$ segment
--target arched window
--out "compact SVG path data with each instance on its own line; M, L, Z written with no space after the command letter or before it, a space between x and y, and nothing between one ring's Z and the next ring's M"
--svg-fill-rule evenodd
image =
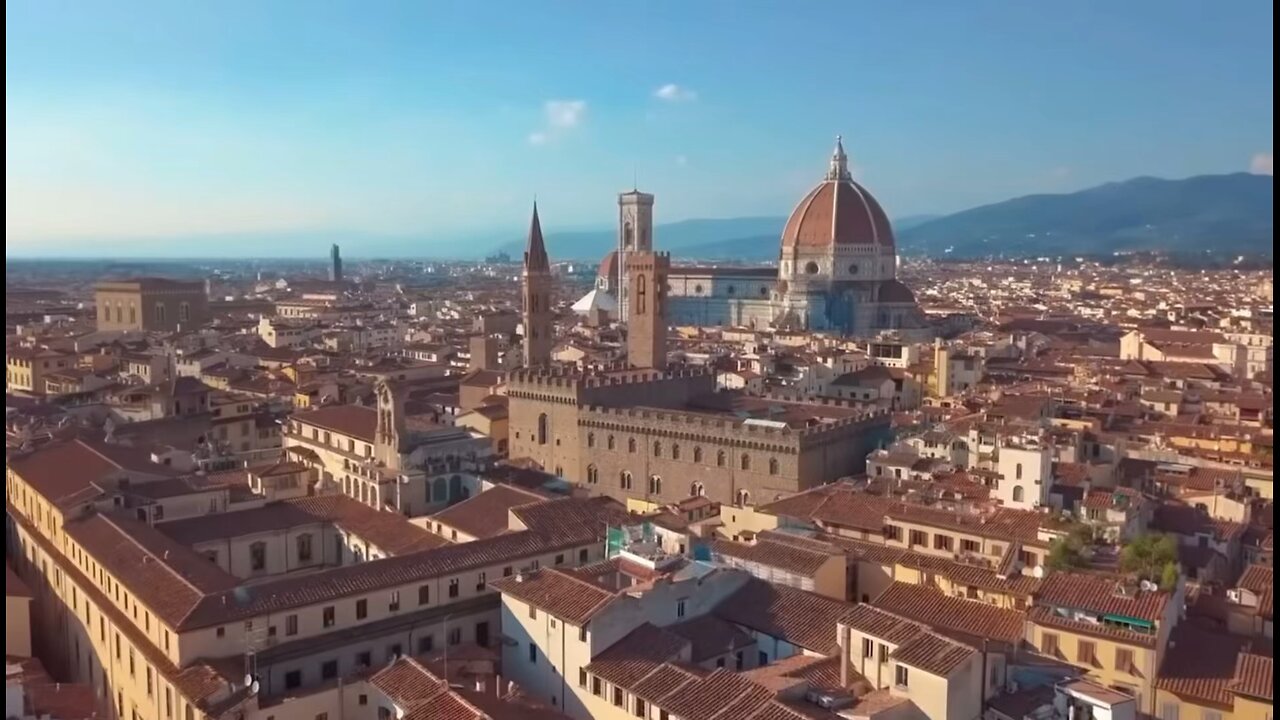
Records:
M1015 475L1017 480L1021 480L1023 476L1023 467L1021 463L1017 463L1015 469Z
M702 462L703 458L703 453L701 447L695 446L693 453L693 460L696 464Z
M543 445L547 444L548 432L548 416L544 413L539 415L537 423L537 431L536 438L538 444Z
M769 463L769 475L777 475L779 471L779 461L775 458L770 458Z
M594 465L589 465L587 469L587 480L588 484L598 484L598 468Z
M749 454L743 453L741 457L740 466L742 470L750 470L751 462Z
M190 307L188 302L181 302L179 306L179 321L186 322L190 320Z
M154 307L155 320L157 324L165 324L166 318L165 305L157 303Z
M661 442L655 441L653 445L653 457L662 457L662 447Z
M615 448L616 443L614 435L609 435L607 439L607 449L613 451Z
M635 438L628 438L628 452L634 454L637 450L637 444Z
M672 459L679 460L680 458L680 448L679 444L673 444L671 453Z
M717 467L725 467L727 459L725 451L721 450L717 452L717 462L716 460Z
M588 448L595 448L595 436L593 432L589 432L587 436L587 444Z
M652 495L661 495L661 490L662 480L660 476L654 475L649 480L649 493Z
M624 222L623 231L624 248L632 248L634 243L634 233L631 221Z
M702 483L698 482L693 482L690 487L690 497L699 497L705 495L705 489Z
M555 475L558 477L563 477L563 470L562 466L556 466L555 469Z
M736 504L740 507L748 507L750 500L750 493L746 490L739 490L736 495Z
M1021 485L1016 485L1013 489L1012 497L1014 502L1024 502L1024 489Z
M297 551L297 558L300 563L309 563L312 559L312 546L313 538L310 533L304 533L296 537Z
M646 280L645 275L641 274L636 276L636 310L637 314L644 314L646 311L646 301L647 293Z
M620 474L620 487L625 490L630 490L632 487L632 476L630 472L622 471Z

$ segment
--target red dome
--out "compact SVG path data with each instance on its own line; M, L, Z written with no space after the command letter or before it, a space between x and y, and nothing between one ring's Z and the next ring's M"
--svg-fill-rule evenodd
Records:
M835 245L876 245L892 248L894 244L893 232L886 214L872 195L851 179L826 180L812 190L798 205L788 220L782 235L782 247L820 248Z
M618 252L614 250L608 253L601 262L597 273L597 277L604 277L613 280L617 280L619 271L618 262Z

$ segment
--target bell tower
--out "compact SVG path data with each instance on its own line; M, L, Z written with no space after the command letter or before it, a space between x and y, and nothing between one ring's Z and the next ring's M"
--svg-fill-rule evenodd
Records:
M405 432L405 423L403 399L392 384L383 379L375 388L377 417L375 444L375 459L384 467L394 471L399 471L401 440Z
M670 260L669 254L645 251L632 253L627 259L626 274L632 294L627 313L627 351L629 364L635 367L665 370L667 366L667 324L666 315L667 289Z
M536 204L535 202L524 257L522 276L522 321L524 334L522 350L524 367L549 366L554 342L554 325L551 301L552 279L549 260L545 247Z
M622 193L618 197L619 215L619 227L617 261L624 272L620 273L618 293L618 317L628 318L629 296L628 288L629 282L625 269L630 255L636 253L651 252L653 247L653 215L654 195L634 190Z

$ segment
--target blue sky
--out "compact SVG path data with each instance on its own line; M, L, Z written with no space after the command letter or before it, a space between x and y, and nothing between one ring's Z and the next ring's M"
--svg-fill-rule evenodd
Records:
M1272 8L1266 1L1015 2L709 1L667 0L639 3L534 1L380 2L11 0L6 3L6 230L8 253L54 252L104 238L126 252L130 243L228 233L333 233L410 236L431 250L523 227L536 193L547 229L610 225L615 194L638 176L641 187L658 195L658 220L784 214L823 172L834 134L842 133L857 174L894 216L952 211L1033 192L1061 192L1138 175L1179 176L1270 168L1273 129Z

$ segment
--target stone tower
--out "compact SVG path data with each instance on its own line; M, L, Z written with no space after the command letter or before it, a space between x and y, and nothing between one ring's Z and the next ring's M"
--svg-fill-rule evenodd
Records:
M653 214L654 196L634 189L629 192L621 193L618 198L619 214L619 230L617 259L620 268L626 269L630 254L650 252L653 246ZM618 306L618 318L628 318L628 276L624 271L619 278L619 286L617 290Z
M405 414L402 395L394 385L384 380L375 387L377 418L375 441L375 459L384 467L393 471L399 471L401 441L405 433Z
M553 311L551 305L552 278L549 261L542 234L537 208L535 203L523 262L522 283L523 363L525 367L545 366L549 364L554 341Z
M628 361L633 367L663 369L667 368L667 324L666 315L667 287L670 264L670 254L646 251L630 253L627 260L626 271L627 282L633 292L626 316L628 337L627 342Z

